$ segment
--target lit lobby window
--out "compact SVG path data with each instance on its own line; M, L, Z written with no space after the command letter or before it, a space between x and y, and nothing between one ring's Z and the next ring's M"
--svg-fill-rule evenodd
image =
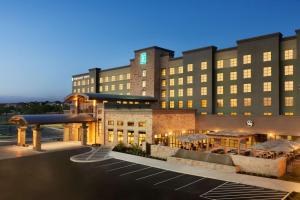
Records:
M184 73L184 69L183 66L179 66L178 69L178 73L180 74Z
M142 87L146 87L146 81L144 79L142 82Z
M270 97L264 97L263 100L264 107L265 106L267 107L272 106L272 98Z
M221 95L222 93L223 95L223 86L217 86L217 94Z
M269 61L271 61L272 57L272 56L271 52L264 52L263 55L263 60L264 62Z
M244 79L251 78L251 69L244 69L243 72L243 77Z
M244 112L244 115L247 116L251 116L251 112Z
M223 73L217 73L217 80L218 82L223 81Z
M174 108L174 101L170 101L169 106L170 108Z
M128 134L128 144L134 144L134 131L128 131L127 136Z
M230 85L230 94L237 94L237 85Z
M251 91L251 83L246 83L248 84L243 84L243 92L246 93L250 93Z
M166 90L162 90L161 93L161 97L164 98L166 97Z
M202 108L206 108L207 106L207 100L202 100L200 101L201 105Z
M230 99L230 107L237 107L237 99Z
M224 107L224 103L223 99L217 99L217 107L221 108Z
M108 129L108 142L111 142L109 143L113 142L113 136L114 134L113 129Z
M130 80L131 76L130 72L129 74L128 72L126 75L127 80Z
M111 85L111 91L115 91L115 85Z
M285 112L284 115L289 116L293 116L295 114L292 112Z
M284 90L287 91L293 91L294 90L294 86L293 81L285 81L284 84Z
M165 69L161 69L161 76L166 76L166 69L164 68Z
M178 97L183 97L183 89L178 89Z
M294 97L285 97L285 106L291 107L289 106L294 106Z
M193 64L188 64L187 66L187 70L188 72L192 72L193 70Z
M230 80L237 80L237 72L230 72Z
M174 97L174 90L170 90L169 92L169 96L172 97Z
M179 78L178 79L178 85L183 85L183 78L181 77Z
M263 70L263 76L266 77L272 76L272 68L270 67L264 67Z
M243 58L243 64L251 64L251 55L244 55Z
M126 86L127 89L130 89L131 85L130 83L127 83Z
M252 99L250 98L244 98L244 106L246 107L250 107L252 103Z
M293 65L286 65L288 66L284 66L284 75L293 75Z
M206 94L207 96L207 87L201 87L201 95L205 96Z
M111 78L111 81L115 81L116 79L115 75L114 77L113 75Z
M193 106L193 101L192 100L188 100L187 102L187 106L188 108L192 108Z
M294 52L293 49L288 49L290 50L285 50L284 53L284 59L287 60L293 59L294 55L293 57Z
M224 61L222 60L218 60L217 63L217 69L220 69L224 67Z
M266 92L270 92L272 89L272 82L264 82L263 85L263 91Z
M193 96L193 88L187 88L187 96Z
M202 74L200 80L201 78L201 83L207 82L207 75L206 74Z
M161 81L161 86L164 87L166 86L166 80L164 79L162 80Z
M272 116L272 113L270 112L264 112L264 116Z
M142 77L146 77L147 72L148 71L144 70L142 72Z
M181 100L179 101L178 102L178 108L183 108L183 101Z
M117 139L118 143L119 143L123 142L124 138L123 130L118 130L117 133Z
M187 76L187 84L192 84L193 82L193 76Z
M206 70L207 68L207 62L201 62L200 66L201 64L200 68L201 66L201 70Z
M230 60L230 67L237 67L237 58L233 58L231 59Z
M166 101L162 101L161 104L161 108L165 109L166 107Z
M170 75L174 75L175 73L175 68L173 67L169 69L169 73Z

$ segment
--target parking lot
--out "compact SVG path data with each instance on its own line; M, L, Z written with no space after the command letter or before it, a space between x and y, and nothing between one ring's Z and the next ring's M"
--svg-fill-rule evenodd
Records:
M206 199L225 200L229 199L246 200L254 199L275 200L280 200L288 193L258 187L235 183L222 181L208 178L189 175L165 170L129 162L115 159L109 159L89 165L88 170L99 171L104 172L113 176L126 180L129 184L134 181L149 187L171 191L175 193L177 192L181 194L185 192L188 196L190 195L199 199Z

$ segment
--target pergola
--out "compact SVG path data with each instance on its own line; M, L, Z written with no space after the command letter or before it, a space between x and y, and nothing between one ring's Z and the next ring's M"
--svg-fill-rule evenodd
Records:
M237 153L240 154L241 146L241 141L248 139L250 137L252 137L257 134L255 133L238 132L236 131L220 131L216 132L210 132L206 134L209 136L207 142L207 150L208 150L211 143L211 139L218 139L235 140L238 142ZM253 141L252 139L251 141Z
M51 124L57 124L78 123L82 123L82 136L81 141L83 145L86 145L87 135L87 130L88 126L86 125L88 122L92 122L96 120L90 115L88 114L44 114L42 115L16 115L10 118L9 122L18 125L18 145L21 146L25 146L26 144L26 130L28 126L32 126L33 139L32 144L33 142L33 149L39 151L41 150L41 130L40 126L42 125Z

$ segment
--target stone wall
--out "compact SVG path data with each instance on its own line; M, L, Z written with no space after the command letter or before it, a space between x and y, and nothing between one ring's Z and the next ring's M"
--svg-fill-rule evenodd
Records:
M286 171L286 158L283 157L275 159L268 159L252 157L249 157L237 155L231 155L232 159L234 163L239 169L242 172L260 174L258 175L268 176L272 176L279 177L284 175Z
M151 156L159 158L166 159L171 156L175 155L176 153L179 149L180 148L174 148L167 146L155 145L151 145Z

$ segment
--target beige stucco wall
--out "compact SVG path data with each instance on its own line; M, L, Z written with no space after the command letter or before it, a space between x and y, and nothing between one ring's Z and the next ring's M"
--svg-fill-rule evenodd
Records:
M175 148L174 146L174 148L167 146L155 145L151 145L151 156L159 158L166 159L171 156L175 155L179 148Z

